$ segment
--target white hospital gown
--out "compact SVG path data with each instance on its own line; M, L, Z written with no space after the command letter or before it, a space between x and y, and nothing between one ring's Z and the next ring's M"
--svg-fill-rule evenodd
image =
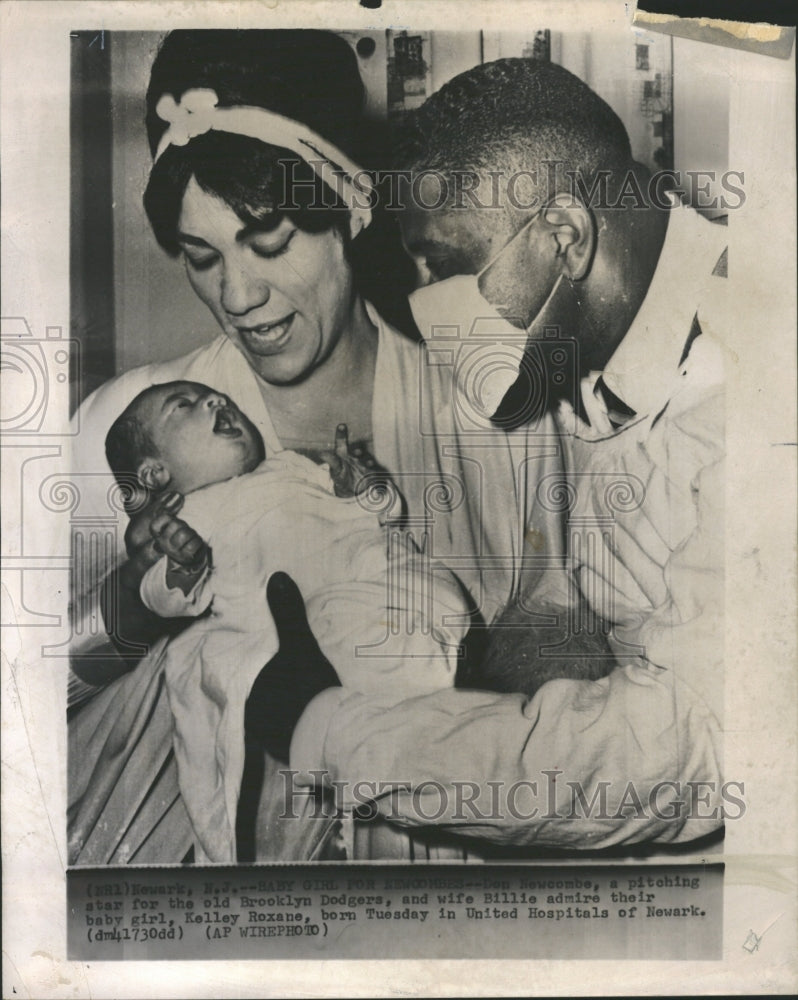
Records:
M151 567L141 583L142 599L153 610L168 617L209 613L170 642L165 653L165 678L175 725L174 741L182 796L206 860L225 862L235 860L235 817L244 764L243 718L245 702L256 676L277 650L277 632L265 601L266 584L273 571L286 571L303 593L311 629L346 688L367 692L387 707L401 699L453 685L459 645L467 628L466 606L459 587L445 571L431 572L419 562L414 547L404 546L401 531L381 527L376 513L364 508L361 500L336 498L328 469L288 450L264 461L254 472L189 493L182 514L212 548L211 568L188 594L165 587L166 558Z
M548 682L532 697L454 690L437 692L383 711L362 694L330 689L317 696L301 718L291 745L291 765L300 770L325 768L331 780L351 783L373 775L405 785L409 791L376 800L381 812L405 827L423 826L427 816L447 804L437 826L507 846L602 848L645 841L682 842L714 832L723 824L721 725L723 701L723 346L725 284L716 267L726 244L726 232L685 207L672 210L666 240L649 291L631 327L603 374L609 389L635 412L635 418L612 434L568 442L566 462L572 494L557 488L564 477L541 468L533 490L544 505L569 514L569 563L592 607L617 623L612 638L622 666L598 682L563 679ZM574 809L576 788L592 803L606 790L608 808ZM477 792L468 808L456 809L464 787ZM701 784L709 800L698 805L691 801ZM557 573L542 583L556 593Z

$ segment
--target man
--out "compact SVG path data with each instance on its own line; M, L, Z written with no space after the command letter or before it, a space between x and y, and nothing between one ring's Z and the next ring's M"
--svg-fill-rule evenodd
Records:
M520 377L507 379L489 401L496 421L504 420L529 379L529 362L551 329L565 330L579 345L582 417L566 404L559 412L567 433L569 530L569 573L595 612L613 624L610 640L620 665L603 681L553 680L531 697L447 689L385 711L367 697L341 689L312 642L288 580L275 578L268 597L285 643L253 688L250 723L261 728L268 747L294 727L290 765L301 772L324 771L346 805L361 800L364 789L380 814L407 828L427 823L503 845L600 848L641 841L682 842L717 830L723 821L718 719L722 700L722 350L715 339L722 314L725 232L662 194L633 156L620 119L586 85L560 67L528 60L503 60L462 73L410 116L399 146L400 166L409 173L414 200L401 219L405 245L432 286L417 293L413 311L432 354L442 328L466 338L477 318L502 318L530 335ZM517 603L529 611L552 600L536 576ZM456 385L461 401L482 407L464 379ZM303 696L289 694L294 670L303 676ZM539 482L538 495L559 484Z

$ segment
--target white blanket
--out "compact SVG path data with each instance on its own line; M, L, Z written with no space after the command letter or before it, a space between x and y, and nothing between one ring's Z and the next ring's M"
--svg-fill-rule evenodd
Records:
M304 595L311 629L346 687L380 696L388 707L407 697L453 685L459 644L468 626L466 606L458 586L447 572L432 565L400 531L380 526L377 515L358 500L336 498L328 470L295 453L286 450L262 463L254 472L187 495L182 515L212 547L211 569L188 595L165 588L165 558L151 568L142 583L142 598L151 609L165 616L208 614L170 642L166 652L165 677L175 724L175 744L181 793L207 860L222 862L235 860L235 818L244 760L243 718L245 701L257 674L277 650L276 630L265 600L266 581L277 569L289 573Z

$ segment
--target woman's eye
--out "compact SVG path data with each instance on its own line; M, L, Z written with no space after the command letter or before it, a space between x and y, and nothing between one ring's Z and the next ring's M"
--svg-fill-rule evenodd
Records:
M263 244L253 241L251 245L253 251L257 256L269 259L277 257L286 252L295 235L298 230L292 230L282 242L276 246L274 244L268 245Z
M184 256L189 265L196 270L205 270L209 268L215 263L218 258L217 254L198 255L190 253L184 250Z

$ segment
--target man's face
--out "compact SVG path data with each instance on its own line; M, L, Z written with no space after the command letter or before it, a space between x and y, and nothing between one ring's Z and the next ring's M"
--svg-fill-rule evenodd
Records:
M482 290L489 289L488 300L509 320L521 328L528 328L545 303L559 274L554 242L542 221L542 216L531 213L528 219L520 219L501 208L450 207L430 210L406 201L406 207L399 218L405 249L417 265L419 285L428 285L455 275L478 274L490 265L481 282Z
M190 382L176 382L157 387L148 394L141 407L139 417L149 433L158 452L157 461L167 470L169 487L184 493L252 471L262 458L262 443L257 429L229 398L204 385Z
M417 266L420 285L426 285L460 274L477 274L513 234L508 225L502 226L501 221L485 218L486 210L448 209L429 210L409 204L399 217L404 247Z

